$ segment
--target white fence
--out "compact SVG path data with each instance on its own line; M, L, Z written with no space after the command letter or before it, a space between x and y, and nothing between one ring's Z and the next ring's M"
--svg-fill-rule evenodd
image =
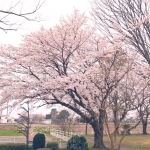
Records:
M73 135L77 135L72 132L65 132L60 129L55 130L57 129L51 129L50 132L50 134L57 138L59 138L59 147L62 148L66 147L66 143L61 142L63 141L67 142Z
M50 132L50 134L62 140L67 142L73 135L76 135L72 133L74 132L65 132L60 129L55 130L57 129L51 129Z

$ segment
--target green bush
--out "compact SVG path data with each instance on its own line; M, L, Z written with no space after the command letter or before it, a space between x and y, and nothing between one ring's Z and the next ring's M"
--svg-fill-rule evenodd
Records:
M53 150L58 150L59 149L58 144L57 142L48 142L46 146L47 148L51 148Z
M45 148L45 135L40 133L39 133L35 135L33 139L33 149L35 150L39 148Z
M130 135L131 133L130 134L130 129L131 125L129 124L124 124L123 126L122 124L123 131L121 131L121 134L125 134L126 132L126 135Z
M80 137L76 135L77 136L73 136L67 143L67 150L88 150L88 143L87 145L85 137L82 136Z
M26 145L22 143L9 143L5 144L0 144L0 150L25 150Z

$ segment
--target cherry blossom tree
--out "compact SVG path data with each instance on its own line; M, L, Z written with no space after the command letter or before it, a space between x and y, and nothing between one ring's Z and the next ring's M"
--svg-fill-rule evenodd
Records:
M106 39L99 36L94 28L88 25L87 18L84 14L80 14L76 9L72 16L68 16L67 19L61 18L60 23L52 28L46 29L43 27L38 31L25 36L22 44L18 47L13 47L9 46L8 48L14 55L4 54L10 57L11 55L12 59L9 65L8 72L13 72L6 77L10 80L10 86L6 86L5 90L2 95L4 100L8 96L5 91L8 91L11 101L22 101L29 98L33 101L41 102L41 105L52 105L59 104L72 110L82 117L88 123L91 125L94 131L94 148L105 148L103 137L104 122L106 114L106 109L109 105L108 98L110 94L117 90L117 87L120 82L131 69L133 61L127 54L126 51L119 42L109 43ZM12 75L14 76L12 81Z

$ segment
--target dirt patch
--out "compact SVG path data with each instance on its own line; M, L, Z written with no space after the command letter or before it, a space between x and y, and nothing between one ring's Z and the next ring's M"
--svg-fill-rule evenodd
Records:
M17 129L16 124L0 124L0 130L16 130Z

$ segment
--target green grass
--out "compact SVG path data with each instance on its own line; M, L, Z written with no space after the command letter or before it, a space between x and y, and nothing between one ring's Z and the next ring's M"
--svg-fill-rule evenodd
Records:
M137 150L150 150L150 135L129 135L131 136L126 136L123 141L122 144L123 145L131 147L137 148Z
M134 148L137 150L150 150L150 135L132 135L128 136L124 136L126 137L123 139L121 146L122 145ZM88 144L89 150L92 150L93 144L92 142L88 142ZM53 138L55 142L56 140L59 144L59 140L56 138L55 140L53 136L51 136L52 140ZM105 134L104 139L104 141L108 141L108 138ZM93 135L83 135L81 136L89 137L93 137ZM118 142L121 137L122 136L118 136L117 141ZM63 149L59 149L62 150L66 150L65 148L61 148Z
M150 135L131 135L129 136L125 136L125 138L123 140L121 145L127 146L129 147L136 148L138 150L150 150ZM108 141L108 137L106 136L104 136L104 141ZM118 136L117 139L117 144L119 140L121 137L122 136L120 136Z
M23 134L17 132L19 131L16 130L0 130L0 136L22 136Z

